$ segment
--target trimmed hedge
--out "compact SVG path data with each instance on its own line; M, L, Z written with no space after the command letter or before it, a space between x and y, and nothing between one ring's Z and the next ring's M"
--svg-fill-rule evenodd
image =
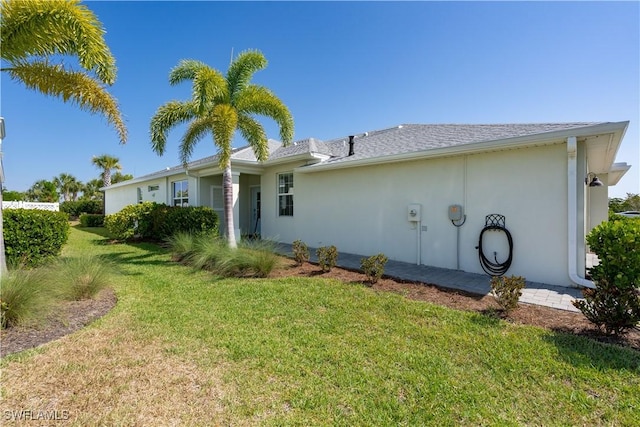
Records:
M4 236L6 260L9 265L23 265L27 267L34 267L43 263L47 260L60 254L63 245L67 242L69 231L68 215L66 213L41 210L13 209L5 209L3 213Z
M98 200L80 200L78 201L66 201L61 203L59 207L60 211L67 213L71 217L75 218L79 217L83 214L103 214L103 202Z
M127 206L119 212L105 216L104 225L111 236L116 239L125 241L136 238L141 239L163 240L178 232L189 232L193 233L210 232L218 233L218 218L213 209L206 207L176 207L150 202L144 202L139 204Z
M79 218L80 225L83 227L103 227L104 221L105 216L101 214L81 214Z

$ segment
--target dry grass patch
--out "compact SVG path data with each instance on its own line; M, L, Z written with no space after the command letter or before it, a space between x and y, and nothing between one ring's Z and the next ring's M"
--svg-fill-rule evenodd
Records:
M40 352L23 361L20 356L5 363L2 370L2 417L9 411L31 410L34 414L56 412L60 418L68 418L58 425L203 425L230 424L225 415L225 401L233 395L222 382L222 368L203 370L193 363L171 353L171 348L164 343L141 339L129 328L127 320L123 318L118 322L110 322L109 326L89 329L64 338L47 346ZM23 425L33 425L33 421L25 421Z

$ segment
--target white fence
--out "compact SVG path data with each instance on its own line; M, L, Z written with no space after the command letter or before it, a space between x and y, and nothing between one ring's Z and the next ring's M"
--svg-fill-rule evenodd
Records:
M32 202L14 201L2 201L2 209L36 209L54 211L59 211L59 203Z

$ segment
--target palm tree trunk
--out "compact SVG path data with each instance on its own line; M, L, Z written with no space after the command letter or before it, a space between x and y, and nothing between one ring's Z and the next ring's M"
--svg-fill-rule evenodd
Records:
M236 248L237 244L235 236L233 213L233 182L232 178L231 165L229 160L224 170L223 179L224 207L225 225L229 248Z

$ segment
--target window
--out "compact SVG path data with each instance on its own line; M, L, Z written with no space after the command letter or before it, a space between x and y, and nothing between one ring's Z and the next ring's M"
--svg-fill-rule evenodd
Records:
M143 201L142 190L139 186L137 189L137 201L138 203L142 203Z
M278 208L279 216L293 216L293 172L288 173L278 174Z
M148 192L155 191L159 190L159 185L149 185L148 188Z
M189 202L188 197L188 183L187 179L182 181L177 181L172 183L173 187L173 206L178 206L187 207Z

